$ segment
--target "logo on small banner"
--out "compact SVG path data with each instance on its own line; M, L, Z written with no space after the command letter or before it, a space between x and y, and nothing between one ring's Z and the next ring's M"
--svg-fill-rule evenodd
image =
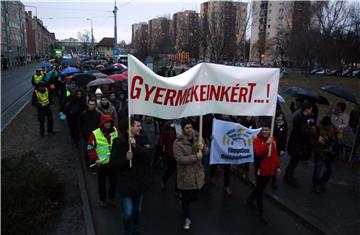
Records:
M250 129L243 126L241 124L230 122L214 119L213 124L213 139L211 143L210 164L242 164L248 162L253 162L254 160L253 141L258 133L262 130L260 129Z

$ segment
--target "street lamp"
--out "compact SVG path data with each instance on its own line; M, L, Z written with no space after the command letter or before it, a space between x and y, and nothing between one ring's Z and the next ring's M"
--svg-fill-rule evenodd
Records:
M90 18L86 18L87 21L88 19L91 23L91 30L92 44L92 56L94 56L94 43L93 28L93 20Z

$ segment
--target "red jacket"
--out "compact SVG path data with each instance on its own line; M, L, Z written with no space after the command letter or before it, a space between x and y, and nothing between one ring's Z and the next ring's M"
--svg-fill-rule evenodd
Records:
M170 125L174 122L172 121L167 121L169 122L165 123L160 134L160 139L159 143L161 151L164 149L164 153L166 158L169 159L173 159L174 157L173 148L173 144L177 137L176 134L175 128Z
M269 146L266 142L267 138L263 137L261 133L260 132L256 138L255 137L254 143L255 165L255 174L258 174L262 176L273 176L277 173L276 172L280 165L278 153L277 154L276 142L275 138L273 138L271 154L272 155L268 156Z
M96 151L96 141L95 137L93 133L92 132L88 141L87 153L91 160L94 161L98 160L98 157ZM110 142L110 133L112 133L114 130L110 132L109 133L105 133L104 128L104 123L108 122L109 121L113 122L112 117L109 115L102 115L100 118L100 122L99 124L100 128L102 131L108 142L109 144ZM101 164L101 167L110 167L110 163L108 164Z

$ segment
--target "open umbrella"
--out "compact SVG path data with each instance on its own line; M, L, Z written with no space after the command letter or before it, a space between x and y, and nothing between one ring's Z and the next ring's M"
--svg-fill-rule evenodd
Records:
M97 79L96 78L94 75L93 75L85 73L79 73L81 74L77 74L73 76L72 81L76 83L79 86L87 85L90 82Z
M66 65L74 67L78 66L77 65L76 61L72 59L63 59L61 62L62 65Z
M328 105L329 104L326 98L313 91L309 91L299 87L289 87L284 90L285 95L286 94L288 94L302 99L306 99L314 103L323 104Z
M319 88L322 90L328 93L332 94L336 96L344 99L348 101L353 103L358 104L356 99L354 95L351 92L340 86L334 85L329 85Z
M126 72L122 72L124 73L111 75L107 78L111 79L115 81L121 81L119 82L126 80L128 77L128 71L124 71Z
M123 72L126 69L122 68L116 67L112 65L111 65L99 71L101 72L108 75L111 75L115 73Z
M127 66L123 65L125 64L120 63L116 63L112 65L115 67L122 68L124 69L127 69Z
M41 68L48 68L54 66L50 63L46 62L42 62L40 65Z
M277 97L277 101L281 103L286 103L285 99L281 96L278 94Z
M72 74L81 72L81 70L77 68L71 67L67 67L69 68L65 68L62 72L62 75Z
M106 78L109 76L105 74L97 71L98 72L91 74L93 75L98 79L102 78Z
M110 79L105 78L103 79L98 79L94 80L87 84L89 85L86 86L94 86L105 85L112 84L116 83L114 81Z

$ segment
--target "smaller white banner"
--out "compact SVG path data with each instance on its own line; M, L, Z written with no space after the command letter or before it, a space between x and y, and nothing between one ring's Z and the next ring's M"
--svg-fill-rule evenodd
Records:
M253 162L254 160L253 141L258 133L262 130L260 129L250 129L243 126L241 124L214 119L213 122L213 131L212 133L213 139L211 143L210 164L242 164L248 162Z

